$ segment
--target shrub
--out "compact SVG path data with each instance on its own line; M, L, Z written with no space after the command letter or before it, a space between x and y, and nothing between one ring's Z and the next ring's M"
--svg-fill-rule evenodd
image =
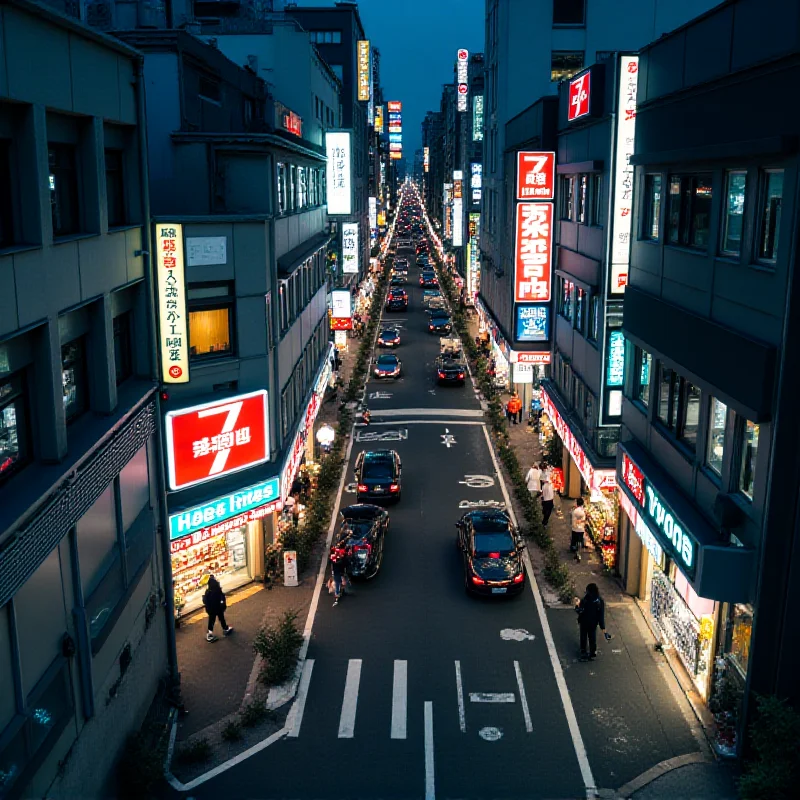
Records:
M235 742L240 740L242 736L241 724L234 720L230 720L224 727L221 733L222 740L228 742Z
M276 626L266 626L259 631L254 640L253 645L254 650L261 656L264 662L259 678L264 684L271 685L283 683L291 677L296 667L298 654L303 641L303 636L297 625L297 611L286 611Z
M264 701L254 700L243 707L240 713L241 724L247 727L253 727L266 720L274 720L277 715L273 710L267 708Z
M148 732L137 732L128 736L122 755L117 765L117 780L119 796L125 800L139 800L139 798L151 796L154 787L164 779L164 760L166 753L166 746L159 746L157 739Z
M202 737L186 743L177 749L175 753L175 761L181 764L188 765L204 763L209 760L212 754L212 748L207 738Z

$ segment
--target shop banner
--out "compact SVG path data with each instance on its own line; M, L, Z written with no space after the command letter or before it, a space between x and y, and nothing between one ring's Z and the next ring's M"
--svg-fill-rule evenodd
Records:
M175 223L161 223L156 226L158 306L159 338L162 368L162 382L167 383L183 383L189 381L189 343L184 272L184 258L182 225Z
M590 113L591 105L591 71L587 71L571 79L569 83L568 106L568 121L574 121Z
M516 305L516 337L517 341L532 342L549 341L549 318L550 308L548 303L541 305Z
M201 543L209 539L237 529L248 523L257 521L281 508L281 502L276 500L275 502L261 506L226 520L218 524L204 528L170 542L170 552L175 554Z
M183 537L241 514L252 511L266 504L278 500L279 490L279 479L275 477L266 481L206 503L169 516L170 539L174 540Z
M343 274L357 274L359 271L359 227L357 223L344 223L342 226L342 254Z
M555 189L555 152L517 151L516 199L520 201L545 200L553 200Z
M168 412L165 416L168 476L170 489L175 491L266 462L269 456L268 394L265 389L231 398Z
M553 204L548 202L517 203L515 233L515 302L547 301L551 300L551 283L553 220Z

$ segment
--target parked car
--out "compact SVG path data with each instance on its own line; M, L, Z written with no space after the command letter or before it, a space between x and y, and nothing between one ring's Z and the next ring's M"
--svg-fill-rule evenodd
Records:
M368 579L376 576L382 563L386 533L388 532L390 521L388 512L379 506L360 503L343 508L339 515L337 528L331 547L331 555L337 557L346 557L348 566L348 571L351 577Z
M363 499L400 501L402 486L401 480L402 472L402 466L400 458L396 451L392 450L363 451L358 455L355 465L355 480L357 487L357 497L359 501Z
M462 555L464 574L464 586L467 593L490 595L518 594L524 589L525 573L523 560L524 544L518 532L506 513L500 509L468 511L457 524L457 546Z

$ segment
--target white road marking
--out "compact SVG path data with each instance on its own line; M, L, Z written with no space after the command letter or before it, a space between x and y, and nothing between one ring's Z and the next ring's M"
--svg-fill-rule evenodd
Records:
M465 480L459 482L459 484L465 485L470 488L476 488L480 489L493 487L494 483L494 478L486 475L465 475Z
M525 629L513 629L505 628L500 631L500 638L506 641L512 640L516 641L535 640L535 635L530 633Z
M453 434L449 434L449 428L445 428L445 434L441 435L442 440L442 444L444 445L449 449L456 444L456 440Z
M394 660L394 666L393 687L391 733L391 739L407 739L407 660Z
M404 415L409 416L449 416L462 417L466 418L471 417L476 418L483 417L483 411L479 410L467 409L412 408L405 409L383 409L376 413L383 417L391 416L396 417Z
M502 736L502 729L495 727L488 726L483 728L479 731L479 736L487 741L498 741Z
M424 706L424 732L425 754L425 800L435 800L434 750L433 739L433 722L432 701L425 701Z
M392 420L378 421L372 420L368 427L372 428L380 426L415 425L421 425L425 424L436 425L444 424L445 420L429 419L409 419L407 420ZM451 419L446 421L447 425L476 426L483 426L485 423L479 420L453 420ZM378 409L373 412L377 417L384 413ZM367 427L356 422L355 429ZM442 409L442 415L447 415L450 411L447 409Z
M476 692L469 695L470 702L477 703L514 703L516 700L514 693L488 693Z
M362 659L349 659L338 733L338 738L353 738L357 706Z
M559 692L585 788L587 800L592 800L597 797L597 789L582 737L553 638L552 633L527 549L523 556L531 590L533 595ZM484 425L483 431L512 521L517 526L517 521L503 476L487 430Z
M475 501L463 500L459 502L459 509L469 509L490 508L505 509L505 502L494 500L481 500Z
M526 730L529 734L533 731L532 720L527 700L526 693L520 668L518 661L514 661L515 672L520 696L520 702L522 707L525 723Z
M455 662L456 682L458 707L459 721L460 729L462 733L466 733L465 709L463 688L461 674L461 668L460 661L456 660Z
M314 663L314 659L307 659L303 666L297 695L296 699L291 709L286 722L286 727L289 731L287 736L293 738L297 738L300 732L305 706L310 684Z

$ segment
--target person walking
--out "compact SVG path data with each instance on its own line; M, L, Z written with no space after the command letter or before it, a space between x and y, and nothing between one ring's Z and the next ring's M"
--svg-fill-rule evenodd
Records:
M334 583L334 593L335 597L333 605L334 607L338 605L342 592L343 586L346 582L346 560L345 555L331 556L331 570Z
M542 505L543 525L547 526L551 514L553 510L554 502L554 491L552 482L548 472L542 478L542 489L541 493Z
M507 423L511 425L513 421L512 403L512 399L509 399L505 406L505 411Z
M575 597L575 609L578 615L578 622L580 630L580 661L588 661L596 659L597 653L597 627L599 626L606 640L611 640L612 636L606 632L605 623L605 604L600 595L598 586L594 583L589 583L586 588L586 593L582 601Z
M575 560L581 562L581 556L580 552L583 546L584 535L585 531L586 514L583 498L577 498L576 504L571 513L571 540L570 549L574 554Z
M534 498L538 496L541 492L541 481L542 473L538 462L535 462L530 468L525 477L526 487Z
M224 615L226 608L226 599L219 583L215 577L211 575L208 581L207 588L202 598L204 606L208 616L207 637L207 642L214 642L219 639L213 632L216 621L218 618L222 627L224 636L228 636L234 631L233 627L229 626L226 621Z
M510 414L511 422L518 425L518 421L521 421L521 417L522 403L516 391L514 391L508 402L508 413Z

